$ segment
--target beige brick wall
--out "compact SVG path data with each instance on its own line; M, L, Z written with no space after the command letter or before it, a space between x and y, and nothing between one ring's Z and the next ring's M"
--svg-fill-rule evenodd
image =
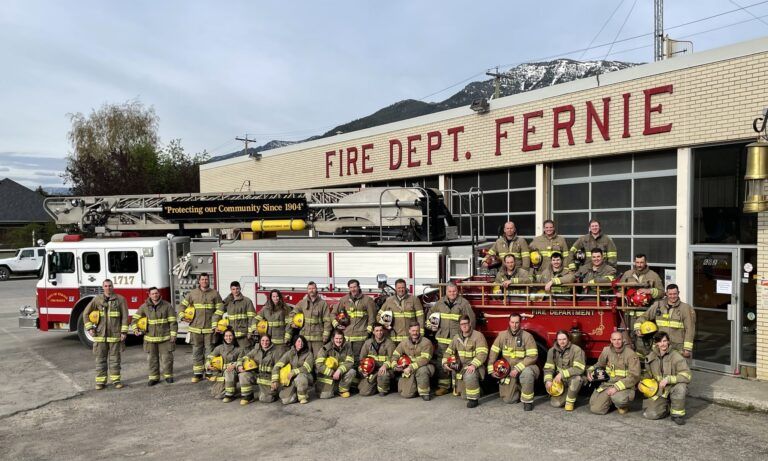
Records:
M768 286L761 285L761 280L765 280L768 284L768 212L762 212L758 214L758 243L757 266L758 281L757 292L757 356L756 360L757 378L761 380L768 380ZM766 187L763 193L768 195L768 187Z

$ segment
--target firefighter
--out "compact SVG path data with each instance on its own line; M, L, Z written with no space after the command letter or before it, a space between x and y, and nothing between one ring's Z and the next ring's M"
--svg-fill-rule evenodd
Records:
M217 328L217 324L226 312L229 327L231 327L238 341L245 349L250 349L255 342L251 340L250 336L251 330L251 325L256 314L252 300L242 294L239 281L232 281L230 285L230 294L223 301L222 306L216 309L213 316L211 326L215 331Z
M510 284L523 284L532 282L533 278L527 270L516 266L516 257L512 254L508 254L504 257L503 268L497 274L494 283L498 285L493 288L493 292L497 294L504 293L510 294L513 293L525 293L525 290L515 289L509 289Z
M685 401L687 390L687 385L691 382L692 376L685 358L670 346L670 338L667 332L658 332L654 337L655 348L651 351L646 360L646 375L657 383L658 389L656 393L643 401L644 412L643 416L648 419L663 419L670 413L672 421L679 425L685 425Z
M595 248L591 250L591 264L585 264L580 267L576 273L577 279L584 283L593 284L614 282L616 272L616 268L604 262L604 252L599 248ZM593 289L589 287L584 287L584 292L589 293ZM601 290L605 293L609 290Z
M661 299L664 295L664 286L658 274L649 268L645 254L636 254L634 261L634 265L632 269L626 271L621 277L620 282L625 283L629 283L648 284L647 288L638 288L635 290L648 297L653 301ZM634 335L634 342L635 350L643 364L645 356L650 352L650 345L643 341L643 337L639 335ZM639 311L625 311L628 318L627 323L633 325L637 322L635 320L648 306ZM625 293L630 291L628 289Z
M321 399L333 398L336 393L343 398L349 398L351 385L356 375L355 362L351 346L345 339L344 332L335 329L331 342L322 347L318 355L315 359L315 369L317 377L317 392Z
M510 221L505 223L502 234L488 251L487 256L483 262L483 266L488 267L494 266L492 262L497 257L501 262L508 253L514 255L517 261L521 261L521 267L527 271L530 266L530 255L528 245L524 238L518 236L516 226L514 222Z
M595 368L600 367L606 369L609 379L599 384L591 396L589 404L591 413L603 415L609 412L612 404L616 406L619 414L627 414L630 405L635 396L635 387L640 378L641 369L638 357L629 347L625 345L622 333L614 330L610 337L611 345L604 348L594 366L589 367L586 378L591 382L595 381Z
M213 330L211 326L214 312L222 308L223 302L217 290L210 288L210 278L207 273L203 273L198 276L199 287L190 291L181 302L176 314L184 321L188 321L181 311L188 307L194 307L194 316L189 322L188 333L192 347L193 371L192 383L197 383L203 379L205 357L211 353Z
M353 351L355 362L360 356L360 352L363 344L370 335L372 331L372 324L375 322L377 310L374 300L369 296L364 295L361 290L359 281L355 279L350 279L347 283L349 293L341 298L334 310L333 315L332 326L336 329L342 330ZM348 325L340 324L334 316L340 312L346 312L349 323Z
M253 402L256 397L256 393L258 390L258 400L264 403L269 403L274 402L277 398L278 383L276 378L273 374L273 369L279 358L268 334L260 335L259 345L249 352L240 356L237 363L238 377L241 390L241 405L247 405ZM257 368L252 371L245 370L244 364L247 359L251 359L256 364ZM254 389L254 384L258 386Z
M385 302L380 311L391 311L393 314L393 319L389 333L390 338L396 345L409 337L408 326L411 322L417 322L420 327L420 334L424 335L424 311L420 300L415 296L408 294L405 280L399 278L395 284L395 296L388 297Z
M533 411L534 388L535 382L540 374L540 370L536 363L538 358L538 351L536 343L531 334L521 329L521 314L514 313L509 316L509 327L497 336L491 348L488 359L488 372L494 374L493 364L497 359L502 357L507 360L511 368L509 375L501 379L499 385L499 396L506 403L513 403L522 402L524 411Z
M94 342L93 349L96 365L95 389L100 390L106 387L108 370L110 379L116 389L122 388L121 375L121 353L124 348L129 324L129 315L126 301L124 297L114 293L114 287L111 279L105 279L102 284L103 294L97 295L92 299L83 312L84 326L85 330L89 330ZM94 323L91 317L94 312L98 312L98 318Z
M257 336L265 333L270 335L277 354L281 356L290 349L292 332L290 327L291 323L291 309L285 304L281 291L274 289L270 291L269 298L260 311L256 314L250 327L249 328L251 335ZM259 325L262 325L262 330L259 332ZM263 329L263 325L266 325L266 330Z
M309 390L313 383L313 370L314 358L308 344L307 340L299 334L295 339L290 349L283 354L275 365L272 372L273 380L275 375L280 376L281 371L285 366L290 365L290 372L288 376L288 382L280 382L279 397L283 404L291 404L297 402L304 404L308 403L309 399Z
M132 317L132 323L130 327L136 336L144 336L144 349L148 356L148 365L149 369L148 386L154 386L160 382L160 372L167 383L173 383L174 379L173 372L173 353L175 348L178 326L175 309L166 301L162 299L158 288L152 287L148 290L149 296L145 302ZM137 327L140 318L146 318L146 333Z
M429 311L427 327L433 331L437 342L436 347L437 348L433 362L435 366L438 381L438 385L435 395L441 396L449 393L451 388L451 372L446 370L442 365L441 360L454 337L460 334L459 319L464 315L469 316L471 329L475 329L475 314L470 304L464 297L460 296L457 285L450 281L446 286L446 295L438 301ZM437 324L433 324L433 318L436 319Z
M646 320L655 322L659 332L665 332L669 335L671 348L679 352L687 359L692 358L693 344L695 333L695 312L690 305L681 301L679 295L679 287L675 284L669 284L666 289L666 298L657 301L644 313L637 317L634 326L635 334L640 335L640 325Z
M422 328L420 324L413 322L408 327L408 337L399 343L392 355L392 360L390 365L396 373L401 374L398 383L398 390L401 396L407 398L412 398L419 394L425 402L431 400L430 389L430 380L435 371L434 365L430 364L433 353L433 343L422 335ZM410 364L397 363L402 356L407 356Z
M593 218L589 223L589 232L578 239L571 248L567 260L567 265L570 270L576 271L578 266L584 262L579 261L578 255L583 254L586 258L593 249L597 248L601 249L608 264L615 268L617 264L617 249L615 243L609 236L602 234L600 222Z
M569 257L569 250L565 238L557 234L554 221L550 219L543 221L543 233L533 239L529 246L530 254L535 251L539 253L541 260L538 268L536 272L540 273L545 270L550 266L550 261L553 253L557 253L566 259Z
M474 329L472 325L472 319L464 313L459 320L460 333L456 335L442 357L441 368L450 374L454 374L457 382L455 392L459 395L463 395L467 399L467 408L474 408L479 405L480 385L485 376L485 364L488 357L488 346L484 335ZM456 362L453 369L450 363L451 357Z
M316 283L312 281L307 285L307 294L294 308L291 314L291 319L300 312L304 317L304 322L299 333L305 337L308 341L314 357L318 357L323 345L328 342L332 328L331 319L331 314L325 300L319 295ZM296 324L292 324L292 328L298 328Z
M569 333L564 330L559 330L556 335L556 343L549 349L544 367L544 378L545 388L551 396L550 401L551 405L559 408L565 406L565 411L573 411L578 394L582 386L586 367L585 353L581 348L571 342ZM554 383L561 385L566 391L559 395L554 395L552 388Z
M215 382L210 392L214 398L220 399L225 403L231 402L236 394L237 388L237 361L246 351L247 349L241 348L232 327L229 325L223 334L223 343L215 347L209 356L206 364L206 368L211 374L211 380ZM216 368L212 363L220 356L221 369Z
M376 366L373 373L368 376L362 376L358 388L361 396L369 396L374 394L378 391L379 395L384 396L390 392L390 387L393 377L393 373L391 365L391 358L396 346L386 335L385 327L378 322L374 322L373 327L373 336L363 343L359 356L361 360L366 357L370 357L375 360Z
M542 269L536 277L536 281L540 283L545 283L544 290L549 293L571 293L571 288L561 286L575 282L576 278L575 274L564 266L563 256L558 252L552 252L550 256L550 263L548 267Z

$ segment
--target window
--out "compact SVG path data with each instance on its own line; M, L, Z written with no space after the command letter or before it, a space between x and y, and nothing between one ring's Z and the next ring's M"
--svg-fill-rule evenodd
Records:
M75 273L75 260L74 253L68 252L55 252L53 255L49 256L49 262L50 272L55 273Z
M44 257L46 252L46 250L42 248L37 250L37 256L40 257Z
M101 271L100 254L96 252L84 252L82 255L82 264L84 273L98 273Z
M34 250L30 249L25 249L27 250L23 250L20 255L20 259L27 258L33 258L34 256Z
M108 253L108 268L110 273L137 273L139 268L137 251L112 251Z

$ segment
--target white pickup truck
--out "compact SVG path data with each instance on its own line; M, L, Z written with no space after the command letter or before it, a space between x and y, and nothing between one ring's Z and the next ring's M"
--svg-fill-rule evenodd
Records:
M0 259L0 281L4 281L9 279L11 275L38 275L42 273L46 254L45 248L41 247L30 247L17 250L16 256L10 258Z

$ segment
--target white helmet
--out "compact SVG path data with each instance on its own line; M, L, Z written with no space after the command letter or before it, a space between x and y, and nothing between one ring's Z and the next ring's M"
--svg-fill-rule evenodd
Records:
M388 328L391 327L393 320L393 312L389 310L384 310L379 313L380 320L383 325Z
M430 314L428 320L430 329L434 331L437 331L439 327L441 318L440 313L435 312Z

